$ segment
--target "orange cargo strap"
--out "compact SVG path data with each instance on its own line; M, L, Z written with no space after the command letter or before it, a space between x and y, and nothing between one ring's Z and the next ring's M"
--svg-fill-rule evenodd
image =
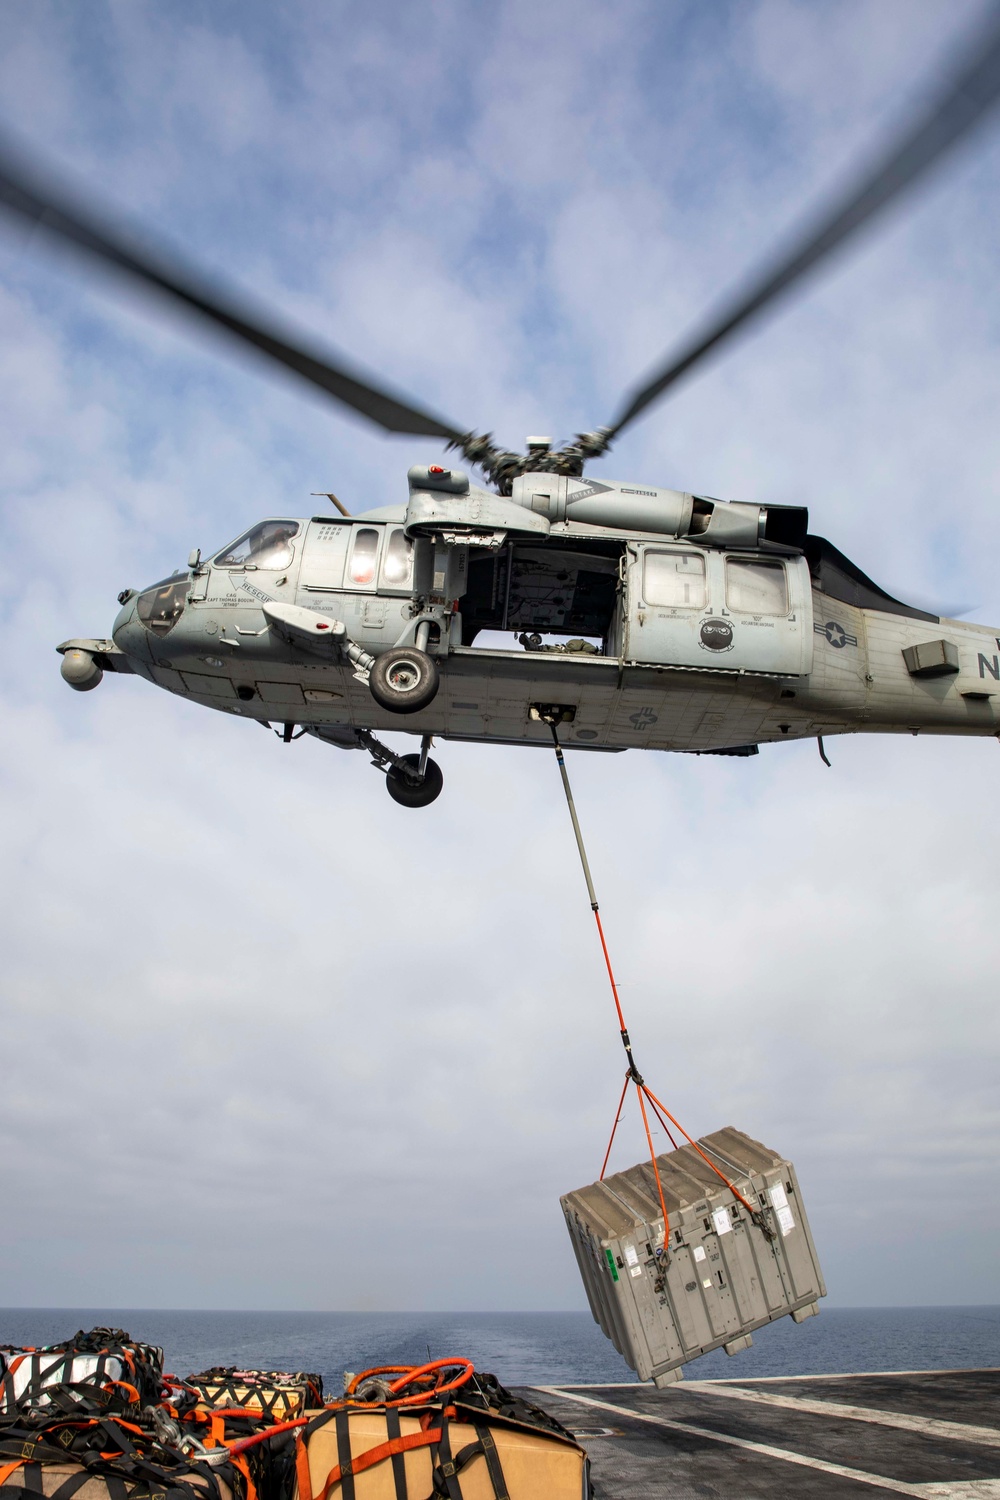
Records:
M138 1405L140 1400L139 1391L134 1385L127 1381L123 1380L113 1380L108 1383L110 1387L118 1386L123 1388L126 1392L130 1393L133 1404Z
M246 1458L241 1456L233 1456L231 1461L243 1476L246 1484L246 1495L245 1500L258 1500L257 1490L250 1473L249 1464Z
M206 1414L210 1412L221 1412L225 1418L244 1417L259 1420L264 1414L260 1406L252 1407L236 1407L227 1406L216 1408L200 1407L201 1414Z
M209 1432L203 1440L203 1444L207 1449L225 1445L225 1417L217 1410L208 1410L206 1414L209 1428Z
M473 1362L463 1357L451 1357L434 1360L419 1366L398 1365L374 1367L356 1374L347 1387L345 1394L349 1402L357 1400L356 1393L364 1381L372 1377L389 1375L397 1377L387 1382L390 1397L372 1402L359 1402L360 1405L396 1406L419 1405L434 1401L466 1384L474 1374ZM409 1386L415 1384L419 1388L408 1396L400 1394ZM444 1375L453 1371L457 1372L445 1381Z
M226 1446L229 1448L231 1456L239 1455L251 1448L267 1441L280 1434L307 1426L312 1419L305 1417L276 1424L244 1438L236 1440L227 1440ZM250 1415L259 1416L258 1412Z
M663 1115L667 1117L754 1218L763 1227L762 1215L720 1170L652 1092L637 1068L600 915L599 906L557 729L558 717L542 713L541 717L549 725L558 766L575 837L616 1011L620 1035L627 1059L627 1071L599 1179L603 1182L630 1081L634 1084L639 1105L664 1225L663 1254L667 1258L670 1227L662 1183L646 1107L647 1102L675 1148L676 1144Z
M296 1472L298 1484L299 1500L327 1500L331 1489L340 1484L346 1474L356 1475L398 1454L440 1442L443 1430L439 1427L393 1439L365 1451L342 1465L338 1465L330 1471L319 1496L314 1497L311 1486L307 1446L300 1436L296 1458Z
M309 1462L306 1446L300 1433L296 1439L296 1449L295 1462L298 1496L300 1500L313 1500Z
M20 1458L0 1467L0 1486L4 1485L11 1476L28 1461L24 1458Z

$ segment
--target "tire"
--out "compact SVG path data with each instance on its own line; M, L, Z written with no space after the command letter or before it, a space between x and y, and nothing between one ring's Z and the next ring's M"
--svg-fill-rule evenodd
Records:
M381 707L398 714L411 714L419 712L432 702L439 688L439 675L437 665L427 653L414 648L396 648L385 652L378 657L370 673L369 686L372 696Z
M386 777L386 785L390 796L401 805L409 807L426 807L439 796L443 786L443 774L438 764L432 759L428 758L423 779L419 782L411 781L394 766L390 767ZM416 769L420 758L416 753L400 757L404 763Z

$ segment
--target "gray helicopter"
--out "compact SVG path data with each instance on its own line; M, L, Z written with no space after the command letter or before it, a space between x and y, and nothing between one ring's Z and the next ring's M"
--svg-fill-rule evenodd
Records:
M583 471L655 400L908 187L988 115L1000 95L1000 12L994 10L949 84L860 181L630 399L615 422L556 448L547 437L529 438L523 455L505 450L373 385L219 293L186 268L150 253L9 149L0 160L0 206L111 269L172 298L391 433L438 437L484 475L487 488L445 463L411 467L401 501L353 517L331 493L332 514L261 519L211 557L193 550L185 568L143 590L124 589L110 637L62 642L62 676L76 690L91 691L107 672L133 674L199 704L276 728L286 743L306 732L338 748L366 750L401 805L427 806L442 790L442 771L428 753L434 739L551 746L553 727L568 748L610 752L633 748L750 756L763 743L817 737L851 732L1000 735L1000 630L946 619L893 599L828 542L809 533L805 508L728 502L646 483L590 480ZM419 750L399 755L377 736L401 727L419 737Z

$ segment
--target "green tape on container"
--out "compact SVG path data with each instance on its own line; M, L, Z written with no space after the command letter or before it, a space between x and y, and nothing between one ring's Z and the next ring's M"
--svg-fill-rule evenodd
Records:
M605 1253L608 1265L614 1282L618 1282L619 1278L613 1254L610 1249L606 1249Z

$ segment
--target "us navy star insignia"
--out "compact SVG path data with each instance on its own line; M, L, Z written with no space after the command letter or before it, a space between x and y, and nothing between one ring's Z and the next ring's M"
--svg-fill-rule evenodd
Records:
M849 645L856 647L858 643L858 637L847 632L842 625L834 621L830 621L823 624L815 623L813 632L823 634L831 645L839 649Z

